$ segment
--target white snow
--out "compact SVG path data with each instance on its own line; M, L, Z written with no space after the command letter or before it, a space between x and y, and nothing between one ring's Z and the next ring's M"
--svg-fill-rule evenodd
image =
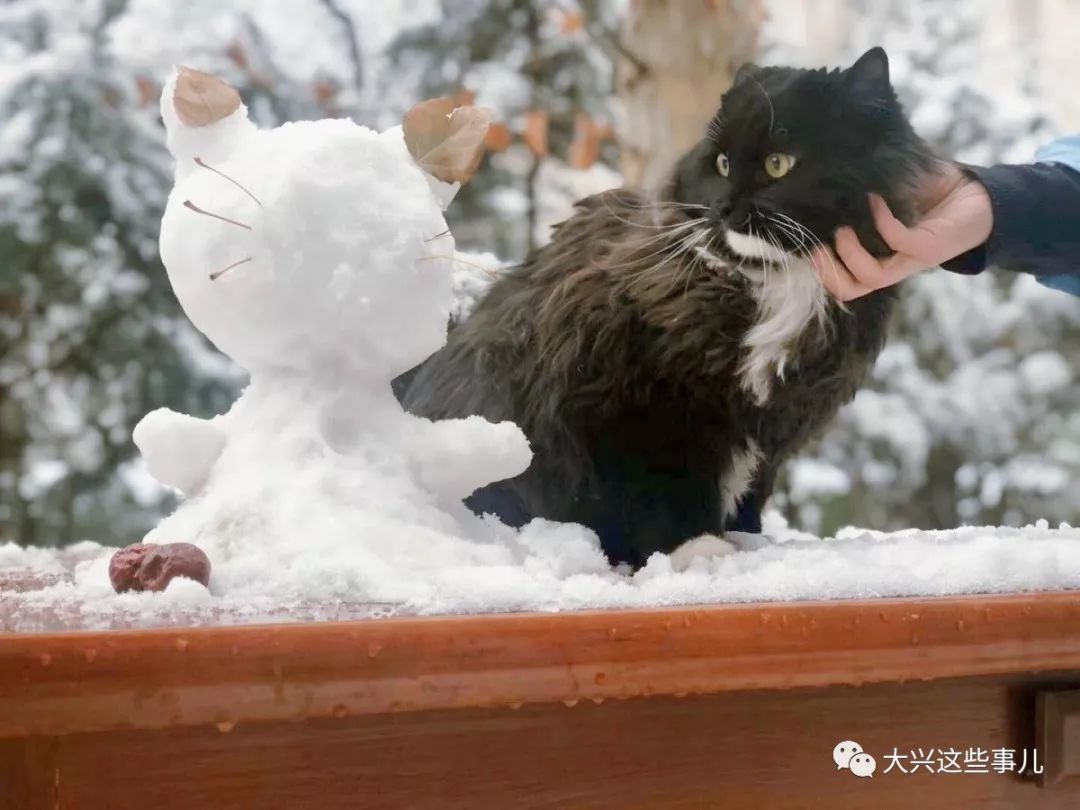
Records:
M176 183L162 222L161 251L173 288L190 319L209 339L250 373L251 383L229 412L210 421L158 409L139 423L133 436L153 476L188 499L146 537L163 543L181 538L200 545L214 562L213 593L232 599L257 598L269 582L278 598L335 598L398 602L422 597L426 574L449 565L515 565L529 555L513 531L467 512L460 500L482 485L521 473L532 458L523 434L513 423L491 424L477 417L435 423L406 414L391 394L390 381L443 345L453 296L453 241L440 210L454 189L425 176L406 150L400 127L379 134L346 120L310 122L261 131L251 124L243 107L208 127L185 127L172 107L175 78L165 88L162 107L170 148L177 160ZM89 588L106 588L104 561L75 577ZM213 279L212 274L247 256L250 260ZM418 579L395 580L395 571L410 571ZM579 528L559 527L559 535L584 534Z
M816 497L845 494L851 490L851 477L841 469L821 459L806 458L793 461L788 467L788 486L792 497L801 502Z
M674 570L670 558L657 554L634 575L610 570L596 546L595 539L574 526L536 523L516 535L484 543L421 531L406 539L393 562L382 557L371 541L333 547L320 540L319 532L333 525L325 516L308 515L310 532L286 548L269 549L255 543L239 544L232 555L216 558L210 593L195 583L177 580L162 594L113 594L105 576L110 549L87 543L62 551L0 545L0 579L8 570L32 568L41 573L71 572L73 578L33 591L0 596L0 613L10 630L35 630L52 616L62 615L69 626L90 628L134 625L240 623L418 615L647 607L711 603L865 598L1011 592L1080 588L1080 530L1066 525L1051 530L1044 521L1021 529L966 527L950 531L881 533L847 528L833 538L819 539L790 530L775 513L767 522L768 537L734 536L741 549L725 556L698 559L684 571Z
M1034 393L1044 395L1060 390L1071 384L1072 380L1072 370L1060 353L1052 350L1043 350L1030 355L1021 360L1019 370L1021 378L1029 390Z
M504 267L503 262L491 253L475 253L459 251L454 254L454 266L452 279L454 300L451 310L452 319L456 322L466 318Z

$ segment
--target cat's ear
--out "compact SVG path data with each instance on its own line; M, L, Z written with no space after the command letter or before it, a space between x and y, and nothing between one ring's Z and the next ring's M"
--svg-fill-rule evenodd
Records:
M866 51L851 67L844 71L844 79L849 89L859 97L874 99L888 97L891 93L888 58L884 49L879 46Z
M759 66L750 62L745 62L736 72L733 81L733 85L738 84L752 77L757 78L763 69Z

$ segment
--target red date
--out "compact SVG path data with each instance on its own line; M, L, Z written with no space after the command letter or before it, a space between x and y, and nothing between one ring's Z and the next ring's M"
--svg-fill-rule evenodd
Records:
M167 544L137 543L117 551L110 561L109 572L111 583L118 593L130 591L163 591L175 577L186 577L208 586L211 567L209 559L201 549L191 543L171 543Z

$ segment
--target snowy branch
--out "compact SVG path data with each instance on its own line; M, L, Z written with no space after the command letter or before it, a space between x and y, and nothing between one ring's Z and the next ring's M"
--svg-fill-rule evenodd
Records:
M343 30L349 55L353 69L355 89L360 92L364 85L364 75L363 60L359 45L359 38L355 23L351 15L342 9L336 0L317 0L324 8L339 24Z

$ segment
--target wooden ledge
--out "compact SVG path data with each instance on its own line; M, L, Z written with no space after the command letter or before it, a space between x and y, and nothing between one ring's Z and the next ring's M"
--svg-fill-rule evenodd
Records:
M215 724L224 731L239 723L472 707L515 707L527 703L588 700L871 683L1080 669L1080 596L1080 592L977 597L738 605L653 610L398 619L360 622L128 631L0 635L0 738Z

